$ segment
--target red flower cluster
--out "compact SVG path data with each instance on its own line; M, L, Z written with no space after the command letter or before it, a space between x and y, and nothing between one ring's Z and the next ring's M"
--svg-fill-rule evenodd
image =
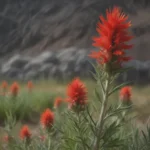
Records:
M27 125L24 125L21 130L20 133L21 140L22 138L24 140L25 139L29 140L31 137L31 133Z
M13 96L17 96L19 91L19 84L16 82L15 82L11 85L10 90L10 91Z
M97 26L97 31L99 35L100 36L96 37L93 38L94 42L94 46L99 48L100 49L98 52L94 51L89 56L95 59L101 64L109 64L107 63L119 64L119 66L122 62L129 61L131 57L127 57L124 50L129 49L133 46L131 45L125 44L132 39L132 36L129 35L128 30L128 29L131 25L131 23L126 21L128 20L128 18L121 10L120 8L116 7L115 7L111 10L107 10L106 13L106 19L102 16L100 16L101 23L100 21Z
M67 89L68 101L70 103L70 107L75 106L84 106L87 102L87 90L85 86L81 81L79 78L74 79L70 84L69 84Z
M131 87L130 86L127 86L123 87L120 91L120 97L122 101L129 102L131 101Z
M54 116L53 112L49 109L47 109L42 113L41 118L41 124L45 127L43 128L50 129L52 127L54 120Z
M62 104L63 100L61 97L57 97L55 100L54 104L54 108L57 108Z

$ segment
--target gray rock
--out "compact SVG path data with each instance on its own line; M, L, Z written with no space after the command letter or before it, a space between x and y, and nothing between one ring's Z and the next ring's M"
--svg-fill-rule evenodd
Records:
M76 76L85 77L91 77L91 75L90 71L94 72L94 70L90 62L94 63L92 62L96 61L88 57L88 53L90 52L84 49L79 50L75 47L71 47L71 48L64 49L56 52L44 52L38 56L34 58L30 58L26 56L16 55L15 55L5 62L3 62L2 66L0 69L0 75L5 76L9 78L15 78L24 80L31 79L37 79L42 77L47 79L52 77L60 80L65 79L72 78ZM117 81L121 82L132 81L135 83L140 84L144 84L150 81L150 61L142 62L137 60L133 60L123 65L125 67L132 67L134 68L128 71L128 72L121 74Z
M39 70L39 74L43 77L45 78L49 78L50 74L50 72L52 69L54 65L52 64L43 64Z
M1 74L4 76L12 79L13 78L18 78L19 77L21 73L19 69L12 68L7 72Z
M55 54L52 52L45 52L36 57L31 60L24 68L24 70L25 72L31 70L37 70L41 72L40 70L45 67L45 63L46 64L52 65L51 64L57 65L59 64L59 60L57 59Z
M24 73L29 72L27 71L33 70L38 71L42 65L42 63L36 63L38 64L30 62L26 65L25 66L23 70L24 70Z
M29 59L30 58L23 58L23 57L19 55L16 55L12 57L8 62L4 63L4 65L2 65L1 72L4 73L9 72L7 71L14 69L12 68L17 69L18 69L22 70L27 63L28 63Z
M76 54L78 50L76 49L78 48L72 47L71 48L63 49L59 51L57 55L57 59L61 61L59 62L63 62L74 61L75 59Z
M49 71L49 77L52 77L57 78L61 77L61 73L62 74L58 68L57 66L53 66Z
M24 77L25 80L33 79L37 79L39 77L39 73L35 71L31 70L32 71L27 72Z
M44 52L35 58L30 62L33 64L46 63L55 63L53 64L58 63L58 58L57 60L56 56L54 52L53 52L48 51Z

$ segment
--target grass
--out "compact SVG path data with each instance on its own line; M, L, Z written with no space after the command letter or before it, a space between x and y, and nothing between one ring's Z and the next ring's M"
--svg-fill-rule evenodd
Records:
M41 112L47 108L49 108L53 109L53 105L54 99L58 96L60 96L64 98L66 97L66 87L68 82L59 82L55 80L41 80L34 82L34 87L32 92L29 92L26 86L26 83L19 83L20 85L20 91L18 97L15 99L10 98L12 97L8 97L0 96L0 115L1 125L3 128L4 122L6 118L6 110L11 110L15 115L18 121L15 127L12 131L14 135L18 135L18 130L22 125L23 124L28 124L31 128L31 129L35 130L35 135L36 133L36 128L39 121L39 119ZM150 111L149 109L150 105L150 86L141 87L133 86L133 93L132 100L135 106L135 110L139 115L140 113L139 120L140 123L144 123L147 119L149 117ZM85 79L87 80L83 80L86 85L88 89L88 93L89 101L94 101L93 97L95 85L95 82L91 80ZM118 92L110 98L110 103L115 103L118 101L118 97L119 93ZM1 127L0 130L0 137L4 136L4 131Z
M55 80L40 80L34 82L34 87L32 93L29 92L26 86L26 83L19 83L20 85L20 92L18 97L17 100L18 105L24 105L24 109L26 109L28 109L23 112L29 111L27 110L29 109L33 109L31 110L37 112L41 113L46 107L52 108L55 97L60 96L64 98L66 97L66 88L69 81L68 82L64 81L65 82L59 82ZM132 95L132 100L137 109L138 109L143 113L150 113L149 107L150 103L150 86L141 87L137 86L133 86L132 89L133 94ZM82 81L86 84L88 91L88 97L89 101L93 101L93 98L95 86L95 81L86 79ZM0 99L2 99L0 105L0 117L2 112L4 111L3 108L8 107L8 108L13 106L12 105L10 102L6 104L8 106L2 106L4 105L2 100L5 97L1 96ZM110 103L114 103L118 101L118 98L119 94L117 91L111 98ZM22 110L23 110L23 108L21 108Z

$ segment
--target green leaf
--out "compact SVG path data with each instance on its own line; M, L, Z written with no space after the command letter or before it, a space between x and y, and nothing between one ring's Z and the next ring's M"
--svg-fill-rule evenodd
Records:
M134 67L125 67L127 68L118 69L112 72L115 74L118 73L123 73L128 71L132 69L134 69Z
M131 84L133 82L128 82L124 83L115 87L114 88L112 91L110 91L108 95L110 96L112 94L123 87Z
M101 103L102 103L102 99L99 92L98 93L97 88L95 88L94 93L97 98L100 102Z
M98 77L97 78L96 74L91 71L90 72L95 80L97 81Z

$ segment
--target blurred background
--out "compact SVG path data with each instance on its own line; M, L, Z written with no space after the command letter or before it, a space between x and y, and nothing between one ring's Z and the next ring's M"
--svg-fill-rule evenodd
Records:
M132 55L133 61L125 65L130 66L134 66L134 69L120 77L119 81L124 81L131 80L138 84L149 84L150 78L150 38L150 0L41 0L0 0L0 75L2 79L6 78L24 80L44 78L49 79L47 78L67 79L76 76L86 77L90 76L89 70L92 69L87 56L92 49L93 51L92 42L92 36L96 36L96 23L98 22L100 14L104 14L106 9L115 5L122 7L125 12L129 15L129 19L132 20L132 26L131 31L135 38L131 41L134 45L133 49L128 52Z

